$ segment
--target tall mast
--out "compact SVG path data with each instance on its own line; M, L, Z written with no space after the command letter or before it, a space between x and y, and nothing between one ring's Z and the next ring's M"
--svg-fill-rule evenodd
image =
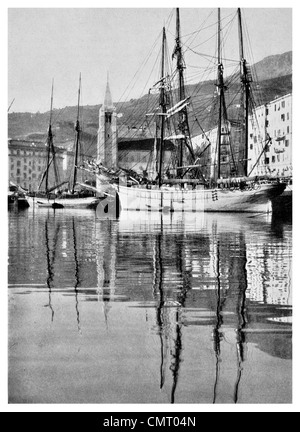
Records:
M244 108L245 135L244 138L245 142L244 159L244 173L246 177L248 174L248 133L249 127L248 123L249 113L250 89L250 83L252 82L252 78L248 68L244 53L243 29L242 22L241 10L242 9L238 8L239 35L240 45L240 51L241 73L241 79L242 85L244 89L244 98L243 102Z
M183 74L184 67L183 62L181 44L181 36L180 19L180 15L179 8L176 8L176 48L177 56L177 68L179 79L179 100L181 101L185 99L184 77ZM180 167L184 166L183 157L184 143L184 139L180 139L180 149L178 165ZM182 110L179 115L179 120L180 128L184 129L184 118L185 114ZM181 132L185 132L184 130Z
M75 146L74 165L73 178L72 180L71 193L74 194L74 192L77 180L77 170L78 158L79 148L80 128L79 120L80 108L80 104L81 84L81 75L80 73L79 82L78 96L77 113L77 118L75 126L76 137L75 138Z
M181 35L180 13L179 8L176 8L176 43L174 52L173 56L176 55L177 59L177 64L179 91L178 95L179 97L179 101L183 101L186 97L185 88L184 76L184 72L185 66L182 52ZM189 130L187 108L185 107L179 114L179 125L180 131L185 137ZM184 150L186 145L194 161L195 157L193 150L191 146L186 143L186 138L182 138L184 139L180 139L179 154L178 163L178 167L182 167L184 164ZM178 176L182 178L182 174Z
M218 8L218 80L217 84L219 95L219 113L218 136L218 149L217 176L218 180L221 176L221 158L222 136L222 128L223 120L226 121L227 119L227 112L225 98L225 92L227 88L224 83L224 67L222 63L221 46L221 10L222 9Z
M53 103L53 93L54 83L52 79L51 99L50 110L50 115L48 131L47 144L47 163L46 172L45 185L45 189L46 193L48 193L49 187L49 171L50 163L51 151L53 148L53 144L52 123Z
M162 81L161 85L160 96L160 104L162 112L161 121L161 136L160 140L159 163L158 170L159 182L159 186L163 185L162 184L163 178L163 172L162 174L163 168L164 146L165 123L166 105L166 98L164 81L165 75L165 61L166 39L166 30L164 26L163 30L162 45L162 56L161 77Z

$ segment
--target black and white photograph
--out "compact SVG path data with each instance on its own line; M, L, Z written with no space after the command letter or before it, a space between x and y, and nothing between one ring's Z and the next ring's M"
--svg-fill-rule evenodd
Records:
M136 411L180 412L181 407L195 412L205 410L251 410L294 409L293 349L293 169L293 82L293 7L287 3L273 4L196 3L136 4L66 3L41 6L7 4L6 12L7 30L7 100L4 111L7 118L6 147L2 159L8 195L3 224L8 227L7 243L3 245L7 282L2 284L7 320L7 363L4 369L7 410L17 406L30 411L37 407L94 406L97 411L118 411L125 405ZM144 420L148 427L177 426L196 427L192 417L164 419L153 417ZM144 422L121 420L108 416L102 426L139 428Z

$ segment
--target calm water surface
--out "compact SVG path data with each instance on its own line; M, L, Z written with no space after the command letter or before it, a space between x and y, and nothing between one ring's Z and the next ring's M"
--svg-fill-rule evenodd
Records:
M9 396L10 403L187 403L197 404L292 403L292 295L291 286L292 224L269 220L264 216L242 215L219 215L122 213L120 219L115 221L99 219L93 211L31 210L9 213Z

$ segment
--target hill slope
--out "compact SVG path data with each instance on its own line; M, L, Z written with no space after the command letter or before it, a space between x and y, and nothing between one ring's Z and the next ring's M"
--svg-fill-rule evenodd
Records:
M265 104L279 97L292 92L292 52L268 57L252 67L259 79L259 83L253 83L253 94L257 105ZM45 113L8 113L8 137L16 139L45 140L46 138L49 119L49 112ZM124 129L139 128L145 119L145 114L153 96L146 95L139 99L116 104L117 112L123 115L118 121L121 136ZM186 89L187 96L197 94L193 99L193 105L202 128L207 129L211 126L207 114L212 109L215 81L207 81L194 85L189 85ZM53 127L56 143L63 144L68 142L74 138L74 121L76 117L76 107L67 107L53 112ZM84 133L83 140L90 142L95 141L98 125L99 109L101 105L82 107ZM195 121L191 128L192 136L200 133L200 125ZM239 86L238 80L230 92L238 92Z

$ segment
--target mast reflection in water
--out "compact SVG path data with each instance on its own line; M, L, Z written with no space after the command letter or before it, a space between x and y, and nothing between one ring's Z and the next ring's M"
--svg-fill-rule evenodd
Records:
M98 219L94 212L42 211L34 213L30 210L22 213L10 213L9 282L9 398L11 403L232 403L290 403L292 396L292 311L291 280L292 228L289 223L273 223L262 216L130 213L122 213L119 220ZM52 315L45 313L45 295ZM74 304L77 317L74 321Z

